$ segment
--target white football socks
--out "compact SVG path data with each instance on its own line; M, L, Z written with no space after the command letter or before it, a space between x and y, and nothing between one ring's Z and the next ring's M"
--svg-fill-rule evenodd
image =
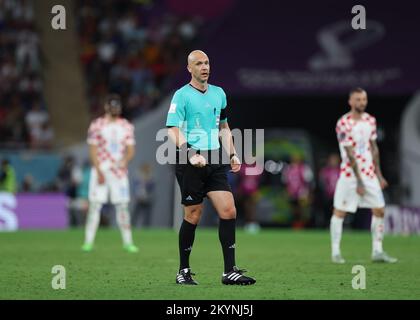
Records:
M121 233L124 246L125 245L129 245L133 244L132 237L131 227L130 222L130 217L127 204L117 204L115 207L116 210L116 214L117 222L119 226Z
M100 211L102 207L102 204L93 202L89 204L89 210L86 223L85 230L85 244L87 244L92 245L94 241L99 223L100 219Z
M372 215L371 225L372 243L372 252L380 253L383 252L383 245L382 245L384 234L384 218L379 217Z
M333 215L330 222L331 245L332 247L332 255L339 255L340 253L340 245L342 233L343 225L344 218L340 218L334 215Z

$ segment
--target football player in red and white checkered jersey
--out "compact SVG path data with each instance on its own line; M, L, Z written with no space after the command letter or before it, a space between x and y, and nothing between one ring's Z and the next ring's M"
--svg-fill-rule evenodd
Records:
M334 197L334 210L330 224L332 251L332 261L336 263L345 263L341 255L340 244L342 232L343 221L347 212L354 213L360 208L368 208L372 210L371 232L372 236L372 260L376 262L394 262L398 260L387 255L383 250L382 242L384 235L384 223L385 203L382 190L389 185L381 173L379 151L377 143L377 136L376 119L364 111L367 106L367 92L359 87L350 91L349 100L351 111L342 116L337 122L336 131L342 159L340 176L337 182Z
M120 117L122 109L120 96L111 93L105 100L105 115L93 121L89 127L87 140L92 164L91 175L89 189L89 200L90 206L86 224L85 237L85 242L82 248L85 251L92 251L95 237L100 218L100 211L104 203L110 202L115 205L117 221L121 231L124 249L130 252L137 252L138 248L133 244L128 206L130 198L128 175L128 164L134 156L135 149L134 126L127 120Z

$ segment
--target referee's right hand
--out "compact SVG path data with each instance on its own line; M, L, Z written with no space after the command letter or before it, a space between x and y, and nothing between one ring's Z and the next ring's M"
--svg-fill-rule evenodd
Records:
M190 163L195 167L199 167L200 168L205 166L206 164L206 160L203 156L199 154L195 154L189 158Z

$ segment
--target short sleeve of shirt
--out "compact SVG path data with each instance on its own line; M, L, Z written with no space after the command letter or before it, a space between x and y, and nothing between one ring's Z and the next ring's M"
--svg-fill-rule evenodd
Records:
M135 140L134 131L134 127L130 122L127 128L127 132L125 140L127 145L134 145L136 144Z
M221 92L222 102L221 110L222 108L222 115L226 116L225 117L221 117L220 122L221 123L226 123L227 121L227 116L226 112L227 104L227 98L225 93L223 89L221 88L220 87Z
M353 138L351 134L351 130L349 129L348 125L346 125L345 121L340 119L337 123L336 128L337 138L339 143L344 146L353 146L353 142L354 142Z
M185 113L186 105L185 100L181 92L180 91L176 91L172 99L167 116L166 126L170 126L181 127L183 123L185 120Z
M90 145L98 145L98 126L94 123L96 122L92 122L89 127L88 132L87 143Z
M377 140L377 130L376 119L373 117L371 117L370 122L372 129L371 133L370 140L374 140L373 141Z

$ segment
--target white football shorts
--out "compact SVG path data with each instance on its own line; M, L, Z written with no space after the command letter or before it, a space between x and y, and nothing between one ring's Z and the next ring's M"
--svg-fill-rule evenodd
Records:
M110 171L106 170L103 171L105 177L105 181L102 185L98 183L98 177L96 169L92 168L91 173L89 185L89 201L93 202L102 203L108 203L108 199L111 204L129 203L130 199L129 184L128 177L119 178L115 176L115 174Z
M382 190L380 186L379 181L376 177L371 179L363 179L366 192L364 196L357 195L357 180L354 178L340 177L337 182L334 197L334 208L346 212L355 213L358 208L381 208L385 207L385 202Z

